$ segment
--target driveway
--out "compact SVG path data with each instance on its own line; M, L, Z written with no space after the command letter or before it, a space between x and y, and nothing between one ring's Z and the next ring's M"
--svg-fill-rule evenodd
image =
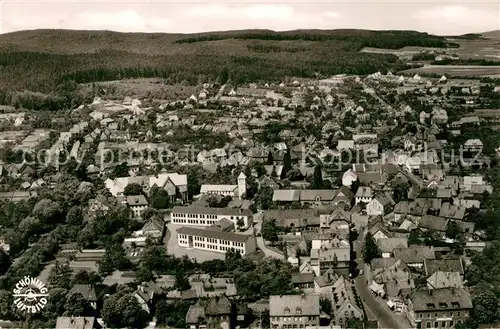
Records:
M369 266L363 262L362 251L362 243L364 239L365 232L364 231L359 234L358 240L354 242L354 248L356 252L358 268L364 271L363 275L358 275L355 280L356 289L363 302L368 320L377 320L380 328L389 329L405 329L411 327L402 314L397 314L390 310L386 303L386 301L379 297L376 297L371 291L367 283L370 282L371 271Z

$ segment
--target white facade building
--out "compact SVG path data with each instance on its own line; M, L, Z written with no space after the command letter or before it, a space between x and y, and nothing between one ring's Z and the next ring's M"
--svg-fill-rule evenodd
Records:
M358 176L356 172L355 173L352 169L348 169L343 175L342 181L342 185L347 187L351 187L352 183L356 181L358 178Z
M148 207L148 203L146 199L143 195L136 195L134 196L127 196L126 198L126 202L133 214L134 218L139 218L141 217L141 213Z
M256 239L251 235L233 233L214 230L190 227L182 227L177 230L177 239L179 247L191 248L215 252L224 253L231 249L238 251L242 255L247 255L256 252Z
M211 195L230 196L234 198L242 198L246 193L246 177L242 172L238 177L238 185L218 185L204 184L201 186L200 193L203 194Z
M253 215L251 211L246 209L228 208L193 207L182 207L178 206L172 208L171 215L171 222L174 224L180 224L196 226L202 226L204 227L213 225L222 219L227 219L234 223L235 227L246 228L252 225ZM239 221L241 225L241 220L244 226L238 225Z

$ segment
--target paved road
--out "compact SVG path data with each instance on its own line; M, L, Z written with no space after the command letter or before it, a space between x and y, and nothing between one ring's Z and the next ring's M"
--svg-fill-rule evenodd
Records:
M368 265L364 264L362 257L362 241L364 241L364 232L359 234L358 240L354 242L354 247L356 252L358 268L363 269L364 273L363 275L359 275L355 280L356 289L363 302L368 320L377 320L380 328L389 329L404 329L409 328L401 325L400 322L394 313L390 310L386 304L374 296L366 283L369 279L370 275L370 269Z
M284 259L284 255L277 252L268 248L267 247L262 236L257 236L256 239L258 247L263 251L266 257L276 258L280 259ZM260 233L261 231L263 213L261 212L258 213L254 215L254 219L256 223L254 227L256 232L256 233Z

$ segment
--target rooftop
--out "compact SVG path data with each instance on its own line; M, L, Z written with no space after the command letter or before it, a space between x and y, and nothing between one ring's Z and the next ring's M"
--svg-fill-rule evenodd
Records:
M190 206L184 207L180 206L176 206L172 208L171 213L194 214L214 215L227 216L252 216L252 211L247 209L227 208L222 208L200 207L196 207Z
M307 295L301 294L303 295L290 295L270 296L270 316L300 315L305 316L319 316L320 312L319 295Z

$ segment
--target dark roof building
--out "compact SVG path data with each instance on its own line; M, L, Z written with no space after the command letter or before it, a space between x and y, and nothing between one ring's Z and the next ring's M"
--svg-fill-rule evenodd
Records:
M445 258L443 259L425 259L424 264L425 272L427 276L430 276L436 272L440 271L443 272L457 272L464 275L464 270L461 258Z

